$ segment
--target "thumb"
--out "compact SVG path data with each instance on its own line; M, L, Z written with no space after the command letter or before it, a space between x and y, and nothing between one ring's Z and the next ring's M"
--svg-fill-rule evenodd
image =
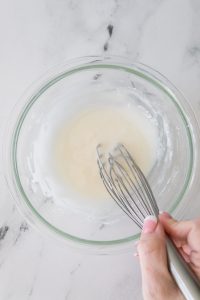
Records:
M138 246L138 251L140 260L141 270L144 276L151 276L150 272L162 272L166 269L167 271L167 257L165 241L165 236L163 228L161 224L157 222L157 218L153 216L149 216L145 218L140 240Z
M167 254L165 240L165 236L163 228L161 223L156 221L158 220L153 216L149 216L145 218L140 240L138 246L138 251L141 269L143 286L144 293L155 289L158 290L158 286L163 287L167 283L171 282L172 279L168 270L167 258Z

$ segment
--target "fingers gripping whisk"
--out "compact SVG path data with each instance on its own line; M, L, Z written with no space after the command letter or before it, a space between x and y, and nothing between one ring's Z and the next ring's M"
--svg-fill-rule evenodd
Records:
M103 147L100 143L96 148L97 152L97 161L99 168L100 175L105 186L107 190L111 196L119 206L141 229L143 225L144 218L149 215L153 215L157 216L159 212L158 207L151 189L149 185L147 180L141 170L132 157L124 145L120 144L117 145L112 152L107 155L103 152Z

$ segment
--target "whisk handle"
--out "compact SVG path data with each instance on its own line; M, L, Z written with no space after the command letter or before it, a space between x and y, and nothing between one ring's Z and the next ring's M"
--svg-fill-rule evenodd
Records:
M183 294L187 300L200 300L200 284L192 271L181 256L172 241L168 238L167 241L167 248L168 256L169 268L176 282Z

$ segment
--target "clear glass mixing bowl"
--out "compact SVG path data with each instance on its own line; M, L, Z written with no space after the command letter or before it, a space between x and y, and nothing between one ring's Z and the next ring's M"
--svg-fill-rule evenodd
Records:
M9 129L6 134L5 161L5 171L8 184L14 198L19 208L30 222L45 233L51 233L56 237L60 237L69 244L74 245L94 251L102 251L107 254L112 250L127 249L138 236L139 230L120 210L114 213L109 212L99 215L75 209L69 205L69 201L60 201L56 194L52 193L51 182L48 178L48 174L40 173L40 179L36 176L38 171L33 158L33 152L38 146L38 136L41 132L41 127L48 127L56 118L54 111L64 110L67 118L77 109L84 108L88 105L98 105L100 101L109 103L109 99L93 95L100 95L112 93L112 99L119 99L119 95L124 95L128 102L141 107L147 111L152 120L157 124L159 139L159 154L148 179L157 200L160 210L169 211L177 216L181 217L181 211L191 204L192 194L196 187L199 144L199 130L193 113L182 94L165 78L159 73L144 65L137 63L132 63L125 58L113 57L84 57L69 62L52 70L37 83L30 88L15 108L9 122ZM48 147L40 146L37 151L42 151L44 155L49 151ZM114 105L118 105L117 101L112 100Z

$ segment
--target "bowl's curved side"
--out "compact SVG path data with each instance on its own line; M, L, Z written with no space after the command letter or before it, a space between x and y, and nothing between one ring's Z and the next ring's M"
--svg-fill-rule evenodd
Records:
M10 191L20 211L32 225L41 231L45 229L45 234L51 232L55 236L60 237L74 246L74 242L82 248L84 246L88 249L93 246L93 251L103 251L101 252L115 251L112 249L127 249L133 240L137 239L138 235L128 237L124 239L108 241L99 241L82 239L66 233L53 226L40 215L23 192L23 188L17 178L17 161L16 157L17 139L20 131L20 127L23 122L24 114L39 96L51 85L64 76L67 70L68 74L84 70L86 68L104 68L107 66L118 69L127 70L139 74L143 74L159 88L167 93L181 113L187 131L190 148L190 160L188 174L185 184L176 202L171 206L170 211L176 216L180 218L184 211L190 203L185 199L194 199L199 188L198 179L198 174L200 170L199 164L200 160L199 155L200 145L199 126L192 109L180 91L179 91L162 75L158 72L140 63L130 63L128 59L117 57L97 57L95 56L76 59L66 64L57 66L48 72L37 82L32 85L23 96L14 108L9 118L7 129L5 133L5 142L3 150L4 175ZM183 201L183 196L185 200Z

